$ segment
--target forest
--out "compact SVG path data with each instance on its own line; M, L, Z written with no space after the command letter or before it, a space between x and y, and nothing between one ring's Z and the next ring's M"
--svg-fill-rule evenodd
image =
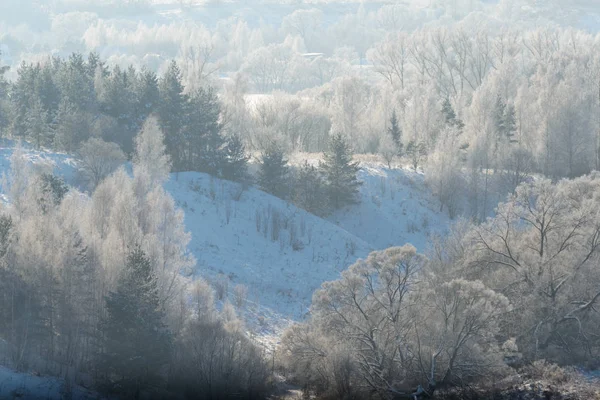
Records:
M37 373L60 380L57 398L295 399L600 398L600 48L599 9L557 0L542 4L525 0L400 2L286 2L100 1L92 6L73 0L6 2L0 15L0 365L18 373ZM243 279L248 264L258 269L251 275L268 275L270 246L275 246L281 259L272 266L297 278L336 259L336 267L314 286L304 284L312 296L306 305L288 294L300 314L274 307ZM404 236L369 241L368 210L384 210L391 202L405 207L388 223L407 227ZM200 231L224 232L233 230L239 247L264 251L251 261L194 236ZM61 158L73 174L65 174L38 160ZM354 231L341 222L352 213L366 216ZM11 398L33 396L25 384L5 395ZM314 251L325 230L331 237L319 246L333 258ZM334 240L344 233L343 258ZM191 198L171 189L185 184ZM217 252L228 268L214 265ZM253 15L270 9L263 19ZM289 262L296 253L302 262Z

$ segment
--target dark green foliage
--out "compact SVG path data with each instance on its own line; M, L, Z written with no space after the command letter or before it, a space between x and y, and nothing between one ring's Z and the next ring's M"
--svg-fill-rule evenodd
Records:
M54 146L62 150L69 152L73 152L77 150L82 142L88 139L93 128L92 117L89 113L82 111L78 108L65 100L62 101L59 107L54 126Z
M514 105L510 104L505 109L503 125L504 133L506 137L511 143L516 142L515 135L517 130L516 121L516 115Z
M511 104L506 104L502 99L500 95L498 95L494 111L494 119L497 136L496 147L497 149L501 142L516 143L515 136L517 130L516 123L516 114L514 106Z
M245 147L240 136L235 133L228 138L227 143L224 149L224 161L222 174L223 178L234 181L243 182L248 179L248 164L249 158L245 151Z
M186 161L185 165L186 169L203 172L216 176L222 176L223 172L224 154L226 141L222 134L222 125L220 121L221 107L215 91L211 89L199 89L191 95L186 109L188 113L187 124L185 131L184 139L186 154Z
M258 174L258 184L262 190L280 198L286 199L289 192L289 181L288 176L289 172L288 161L282 148L276 144L272 144L265 150L261 156L259 173Z
M110 70L96 53L90 53L86 60L80 53L74 53L66 60L54 56L47 64L22 64L18 70L18 77L8 93L9 84L3 79L4 67L0 71L0 132L10 129L13 135L25 138L39 147L52 146L67 152L76 151L81 143L94 135L118 144L125 153L131 155L133 151L133 139L147 118L155 112L165 137L167 152L172 159L174 171L192 170L237 180L242 179L234 165L242 167L244 163L239 142L232 141L224 136L221 120L221 104L214 89L203 88L186 95L181 72L174 60L160 80L155 73L144 69L138 71L133 67L122 69L116 66Z
M442 108L442 113L444 116L445 121L448 126L456 127L460 130L465 126L461 119L457 118L457 116L451 104L450 99L446 98L443 103Z
M296 177L294 186L293 201L295 205L313 214L320 216L324 216L328 212L326 191L324 182L319 170L305 161L298 171Z
M153 113L158 105L160 100L159 83L157 75L153 72L145 69L142 69L137 80L137 86L135 91L136 99L135 113L137 117L137 122L138 126L142 126L143 123L151 113Z
M43 192L50 195L55 205L60 204L65 196L69 190L69 188L66 184L63 178L50 173L46 173L41 176L42 183L43 187Z
M142 389L149 389L157 384L161 379L160 369L170 360L171 336L163 321L164 316L159 299L156 279L149 259L141 249L136 248L129 254L124 272L118 283L117 289L106 297L106 306L107 316L102 322L100 328L104 338L103 345L104 350L100 358L101 368L107 379L109 389L128 396L138 398Z
M362 182L358 180L357 174L360 169L359 162L352 162L352 152L349 145L342 135L338 133L331 137L328 150L323 155L324 160L320 165L320 169L324 177L326 192L329 203L333 209L338 209L347 205L358 203L358 194L359 188Z
M165 135L165 144L168 152L172 158L174 171L180 171L184 169L185 163L184 155L187 149L183 138L184 134L183 129L186 123L186 110L185 105L187 101L187 97L184 93L181 72L175 61L172 61L167 70L160 80L159 84L160 100L157 110L160 126Z
M67 102L80 111L84 111L94 113L97 108L97 99L94 86L94 81L93 77L89 75L89 69L82 55L78 53L73 53L66 62L63 62L58 74L58 86L62 95L62 100Z
M388 128L388 132L392 138L396 147L397 151L397 155L401 155L403 147L402 140L402 132L397 116L396 111L394 110L390 119L390 127Z

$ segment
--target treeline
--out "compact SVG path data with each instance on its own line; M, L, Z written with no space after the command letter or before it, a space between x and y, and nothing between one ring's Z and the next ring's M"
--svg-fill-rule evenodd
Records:
M237 162L232 157L237 155L235 147L240 143L235 137L224 137L221 116L221 108L215 92L210 89L200 89L188 94L181 81L181 73L176 63L172 62L164 75L160 78L153 72L143 69L139 71L132 67L122 71L118 66L110 69L93 52L86 58L75 52L66 61L55 56L44 63L22 64L18 70L18 79L3 93L2 125L0 129L14 137L25 138L38 147L48 147L69 152L76 152L82 143L92 137L101 138L105 141L117 143L126 154L132 155L134 137L150 114L156 114L161 128L165 134L165 142L175 171L194 170L229 177L230 172L228 166Z
M344 271L338 280L324 283L314 294L309 320L295 325L284 334L279 351L281 365L292 380L319 398L365 398L400 399L430 398L437 392L459 388L464 392L452 392L459 398L510 388L504 379L515 375L515 369L526 375L529 368L539 369L538 379L569 381L568 374L550 363L594 369L599 367L600 347L598 306L600 302L600 272L597 267L600 260L600 214L596 211L600 192L600 175L595 174L554 184L544 179L522 184L508 200L498 206L496 216L479 225L462 220L447 236L434 238L426 255L417 253L411 245L373 252ZM597 388L586 392L584 381L574 386L575 398L597 397Z
M121 168L102 181L88 197L65 185L60 178L30 164L20 149L16 149L11 159L11 171L2 185L10 203L0 209L0 335L3 343L0 361L18 370L34 371L64 378L63 396L70 398L74 383L94 388L106 394L127 398L221 398L234 395L243 398L263 398L269 389L270 374L263 348L248 336L232 305L225 298L219 312L215 305L213 290L204 280L191 278L195 271L195 260L186 248L191 236L184 230L183 212L175 206L173 198L161 187L169 175L170 161L163 144L163 136L155 120L150 119L135 140L132 175Z
M213 88L199 89L189 94L183 84L179 68L174 61L161 77L147 70L137 71L133 66L123 71L117 66L110 70L93 52L85 60L80 53L71 55L68 60L53 57L48 63L22 64L18 71L18 79L12 84L5 83L0 111L0 131L15 138L24 138L40 148L46 147L79 154L85 179L92 188L117 168L126 156L131 158L134 145L133 138L145 120L152 114L164 134L166 151L172 161L172 171L200 171L225 179L246 183L257 182L262 189L284 199L292 201L308 211L322 215L356 201L359 183L356 177L358 165L352 161L352 149L342 135L333 135L328 140L324 160L317 168L307 164L295 171L291 170L286 160L289 149L274 135L266 137L260 145L254 147L260 154L258 158L259 172L255 178L248 172L249 152L246 148L246 141L227 124L231 120ZM123 153L117 149L108 143L116 143Z

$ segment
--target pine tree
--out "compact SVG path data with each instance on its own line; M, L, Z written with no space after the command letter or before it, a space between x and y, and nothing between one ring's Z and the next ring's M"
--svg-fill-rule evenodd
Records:
M248 173L247 169L249 158L246 153L244 145L240 136L236 134L231 134L224 149L224 155L223 178L234 181L241 182L247 181Z
M306 160L299 170L295 180L293 200L295 205L315 215L322 216L327 213L327 201L325 188L323 180L318 169L311 165Z
M289 184L288 175L289 172L288 161L285 156L285 151L278 145L272 144L261 154L260 167L258 177L258 183L262 190L280 198L285 199L289 192L288 188Z
M324 177L327 195L331 206L335 210L350 204L354 204L358 202L358 194L359 188L362 183L357 179L357 174L360 169L358 162L352 162L352 153L349 145L340 132L332 136L329 145L329 149L324 154L324 161L319 165Z
M505 122L506 104L500 95L498 95L494 109L494 120L496 135L495 150L497 150L499 146L500 142L502 142L505 137Z
M136 102L135 111L138 127L141 127L148 116L154 112L160 101L159 84L157 76L154 72L142 68L140 73L135 92L135 98Z
M224 155L226 141L222 133L222 125L220 121L221 110L221 106L215 91L211 89L198 89L190 98L188 108L188 116L187 120L188 124L185 131L185 139L187 150L187 161L188 169L207 173L216 176L221 176L223 172L225 153Z
M511 144L517 141L515 138L515 134L517 130L516 121L516 115L514 105L510 104L506 106L503 120L503 124L504 134L506 138Z
M464 127L464 123L458 118L453 108L449 98L446 98L443 103L442 108L442 113L444 116L445 121L448 126L452 126L458 128L460 131Z
M31 106L27 111L25 123L27 138L35 144L36 148L40 149L43 146L47 145L52 142L52 133L48 121L48 113L44 110L43 105L39 97L35 97Z
M164 132L167 151L173 162L173 170L178 171L184 169L184 154L186 151L182 130L186 123L186 108L187 96L184 95L181 72L175 61L172 61L159 83L160 102L157 108L157 113L162 131Z
M164 316L159 299L156 279L153 273L150 260L140 248L136 248L128 256L125 269L116 289L105 298L107 315L100 327L103 337L104 352L100 358L102 369L108 379L110 388L121 394L139 398L141 389L154 385L160 380L160 370L169 360L171 341L171 335L163 322Z
M395 144L397 151L398 156L402 155L403 144L402 143L402 132L397 116L396 111L394 110L390 119L390 127L388 128L388 132L391 136Z

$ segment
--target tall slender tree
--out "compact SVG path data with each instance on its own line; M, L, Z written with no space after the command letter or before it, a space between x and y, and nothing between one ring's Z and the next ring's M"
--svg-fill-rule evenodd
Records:
M391 116L390 121L390 127L388 128L388 132L392 139L396 147L397 153L400 156L402 153L403 148L402 139L402 131L398 120L396 111L394 110Z
M116 289L106 297L106 306L107 316L101 323L101 331L104 337L103 352L100 357L102 369L107 378L109 388L116 389L121 393L125 393L134 398L139 398L142 390L156 385L161 376L160 370L169 360L171 341L171 335L163 321L164 315L160 305L156 279L149 258L138 246L128 256L125 269Z
M362 184L357 177L358 171L360 170L359 163L352 161L352 152L350 146L340 132L331 137L328 150L323 154L323 160L320 165L320 169L323 174L327 193L330 204L333 209L338 209L347 205L357 203L359 188Z

